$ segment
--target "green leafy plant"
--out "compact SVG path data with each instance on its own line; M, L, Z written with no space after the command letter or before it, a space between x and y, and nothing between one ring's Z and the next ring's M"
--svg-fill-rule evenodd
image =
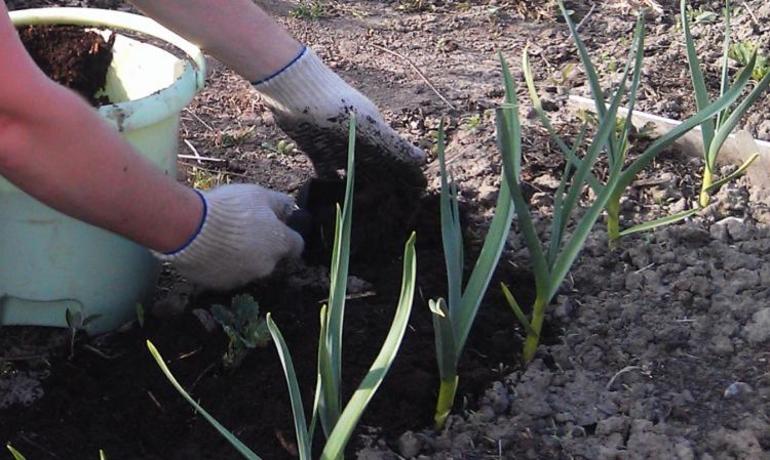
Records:
M445 136L443 122L438 131L437 149L440 166L441 182L440 206L443 248L448 280L448 298L428 301L432 314L440 382L439 392L434 419L437 428L442 428L453 406L458 383L457 366L479 307L504 247L513 217L513 210L510 191L504 180L498 194L495 213L480 253L466 286L463 287L464 254L457 185L449 176L446 168L445 153Z
M226 308L222 305L216 304L211 307L212 316L222 327L229 339L227 351L223 357L223 362L226 368L236 368L247 355L249 350L266 346L270 339L270 335L265 320L259 316L259 305L252 296L245 294L232 297L230 308Z
M475 114L465 118L464 127L470 131L476 131L481 124L482 120L482 114Z
M731 53L742 61L744 67L743 72L755 78L762 74L757 84L749 94L734 107L729 104L722 108L715 119L707 119L702 122L701 127L704 155L704 169L702 177L699 204L702 208L709 204L711 193L722 185L734 179L744 172L760 155L755 151L737 170L723 178L716 180L714 176L720 151L724 143L748 110L770 86L770 75L767 71L767 60L759 58L757 47L741 43L731 48L731 16L730 1L726 0L724 11L724 29L723 54L720 89L720 97L739 84L730 85L728 62ZM684 12L687 6L687 0L681 0L680 4L683 30L687 49L688 62L698 110L702 110L711 102L690 29L690 22Z
M555 74L548 79L553 84L557 86L566 86L569 82L576 74L576 63L572 62L569 62L559 69L558 74Z
M766 56L759 51L756 43L751 41L743 41L735 43L729 45L728 52L728 57L737 63L742 67L748 66L752 56L756 53L756 60L752 76L755 81L761 81L770 71L770 62Z
M289 12L290 16L298 19L309 20L317 20L323 18L327 13L327 7L323 1L315 0L301 0L300 3Z
M697 8L687 7L686 15L689 21L695 24L703 24L716 22L719 18L718 14L712 11L707 10L702 7Z
M290 353L279 328L268 313L267 325L276 346L284 371L289 390L297 438L299 460L311 460L311 448L316 426L319 419L327 440L319 459L328 460L342 460L346 446L363 412L385 377L397 353L406 330L415 292L416 267L415 238L414 233L406 243L403 260L402 286L393 321L379 354L344 409L341 402L342 330L346 296L353 200L354 172L355 121L351 119L348 159L348 175L343 209L337 208L336 223L332 256L329 303L321 308L318 360L318 380L315 393L311 422L308 426L304 412L299 386ZM147 346L164 374L181 395L235 447L247 459L256 460L260 458L200 406L184 389L174 377L157 349L148 341Z
M628 154L632 146L629 138L638 88L640 83L644 48L644 18L640 15L635 29L631 53L625 68L625 75L632 73L630 87L625 89L626 80L619 86L612 98L627 91L628 97L627 113L622 124L615 127L608 140L606 148L608 168L612 171L616 166L621 168L621 177L614 186L605 208L609 244L613 246L621 236L652 229L682 220L698 212L698 207L622 230L620 224L620 199L639 173L661 152L696 127L709 120L729 106L738 98L749 80L751 72L750 67L741 71L732 86L728 88L713 102L700 106L698 112L664 135L651 142L647 148L633 159L629 159ZM558 3L576 45L594 99L598 123L602 125L608 114L607 102L596 71L586 48L561 0ZM535 85L528 54L525 49L522 66L530 97L536 113L564 156L574 162L577 169L582 161L575 156L576 146L570 147L556 132L542 107ZM596 196L600 196L609 183L601 183L590 170L585 179Z
M296 153L296 144L293 143L284 139L279 139L275 144L268 142L262 142L261 147L282 156L289 155Z

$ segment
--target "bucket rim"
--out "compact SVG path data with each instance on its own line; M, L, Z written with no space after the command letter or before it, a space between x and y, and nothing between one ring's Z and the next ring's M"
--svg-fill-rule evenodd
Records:
M201 49L148 17L125 12L94 8L62 7L49 7L15 10L10 12L11 19L16 27L31 25L62 25L93 26L142 33L164 41L183 51L188 58L183 71L174 83L147 96L138 99L100 106L97 110L112 125L121 132L129 132L155 124L181 111L205 85L205 58Z

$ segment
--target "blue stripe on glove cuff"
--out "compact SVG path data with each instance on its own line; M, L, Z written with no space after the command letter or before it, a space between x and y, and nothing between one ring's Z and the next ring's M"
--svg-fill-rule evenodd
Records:
M297 56L292 59L291 61L275 72L267 77L260 80L251 82L252 85L257 85L265 83L271 80L279 75L285 71L289 68L307 53L308 47L303 45L300 51Z
M194 189L195 193L200 197L203 207L202 216L200 221L196 230L189 238L185 243L175 250L170 252L164 253L164 255L169 256L173 256L178 254L185 250L198 236L201 232L203 228L207 218L208 212L208 205L206 200L203 194L199 191Z

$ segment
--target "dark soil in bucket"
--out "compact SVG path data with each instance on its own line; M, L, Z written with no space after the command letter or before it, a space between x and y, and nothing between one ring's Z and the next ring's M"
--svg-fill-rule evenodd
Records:
M105 86L107 73L113 58L112 49L115 37L113 33L107 41L98 33L74 26L26 26L18 29L21 40L30 55L45 74L55 81L75 91L88 100L92 106L100 106L110 102L106 96L96 96Z

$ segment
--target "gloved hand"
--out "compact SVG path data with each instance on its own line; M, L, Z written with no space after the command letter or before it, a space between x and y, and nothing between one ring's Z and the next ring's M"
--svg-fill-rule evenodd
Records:
M379 180L402 180L408 184L423 186L426 181L419 166L425 162L424 152L406 141L388 125L372 102L349 85L323 63L311 49L305 47L300 55L283 69L272 76L253 84L273 113L279 126L311 159L320 178L337 178L337 170L344 169L347 163L348 129L350 113L355 113L357 122L356 171L361 183Z
M287 257L298 257L302 252L304 243L302 237L284 224L285 219L291 214L295 207L293 199L287 195L250 184L236 184L222 186L201 194L205 203L204 216L198 232L185 247L171 254L154 253L159 259L170 262L183 276L196 283L211 289L229 290L270 274L279 261Z

